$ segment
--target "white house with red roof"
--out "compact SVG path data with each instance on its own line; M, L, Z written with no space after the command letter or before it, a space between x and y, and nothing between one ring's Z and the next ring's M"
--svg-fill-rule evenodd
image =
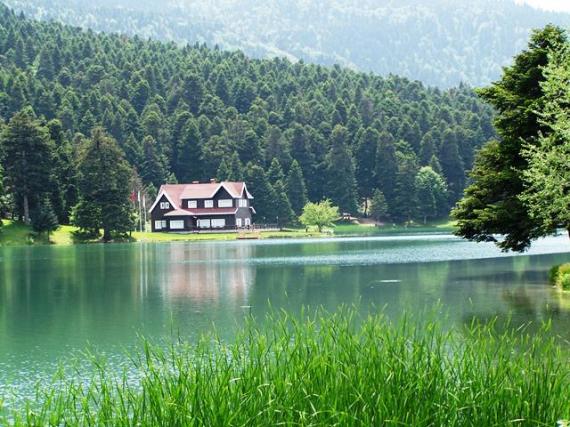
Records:
M252 223L252 215L256 212L252 206L253 196L248 192L245 182L219 182L211 181L207 183L194 182L190 184L170 184L162 185L150 210L152 232L177 232L222 229L237 229L250 227Z

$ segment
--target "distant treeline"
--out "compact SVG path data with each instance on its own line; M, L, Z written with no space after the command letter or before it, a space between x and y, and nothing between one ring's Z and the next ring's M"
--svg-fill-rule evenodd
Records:
M436 216L449 209L462 194L476 149L493 136L492 109L480 101L471 89L463 86L445 91L424 87L421 83L394 76L385 78L341 68L295 63L282 59L253 60L238 52L226 52L199 45L181 48L173 44L83 31L73 27L29 20L0 5L0 118L5 125L18 111L31 107L38 120L49 128L56 162L51 170L56 188L48 190L60 221L68 222L71 210L77 204L78 146L99 126L115 139L136 174L135 179L151 196L162 183L211 179L246 179L254 194L259 218L288 217L299 213L305 201L328 198L344 212L358 213L373 196L384 203L381 216L394 221ZM442 177L446 200L434 210L433 201L441 195L418 194L418 188ZM23 205L12 196L12 210L22 215ZM5 192L13 196L19 192L6 179ZM15 160L4 155L5 170ZM38 193L29 203L31 210L40 198ZM424 177L417 178L422 167ZM2 144L12 144L5 137Z

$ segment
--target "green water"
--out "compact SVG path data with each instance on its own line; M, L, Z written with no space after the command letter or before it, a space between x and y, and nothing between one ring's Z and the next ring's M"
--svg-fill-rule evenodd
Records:
M230 338L233 330L250 313L261 315L271 308L298 312L302 306L324 306L332 310L341 304L356 304L363 310L385 310L390 316L398 317L404 310L415 313L431 309L439 304L449 317L449 324L461 324L473 320L512 316L515 323L553 321L552 332L570 340L570 297L562 295L545 285L550 265L570 261L570 245L566 237L553 237L537 242L530 253L523 256L503 255L493 245L468 243L448 235L424 235L320 240L94 245L59 247L18 247L0 248L0 394L23 394L36 379L41 379L52 373L56 363L90 344L119 364L124 350L137 344L137 334L152 338L168 337L173 332L189 338L216 327L222 336Z

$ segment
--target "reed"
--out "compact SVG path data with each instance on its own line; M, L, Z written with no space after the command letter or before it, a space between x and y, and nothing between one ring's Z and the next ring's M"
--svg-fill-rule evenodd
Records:
M394 324L381 314L360 318L353 309L341 309L336 313L319 312L293 317L285 313L271 315L263 322L250 322L230 344L221 342L215 335L206 336L194 343L178 340L166 346L143 342L140 354L131 357L129 372L137 372L140 378L135 381L126 372L119 375L99 357L89 356L95 373L91 381L84 383L63 370L54 387L39 389L37 399L5 419L3 424L25 425L200 426L338 425L377 426L555 426L558 421L570 418L570 362L564 346L548 335L547 324L541 333L531 334L519 329L497 333L493 325L472 324L463 330L447 331L439 320L420 323L406 319Z

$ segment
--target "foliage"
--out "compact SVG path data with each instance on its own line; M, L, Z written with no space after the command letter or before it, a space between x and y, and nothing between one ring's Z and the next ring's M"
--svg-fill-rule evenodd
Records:
M416 198L418 205L418 211L423 213L424 219L424 225L428 219L433 219L445 216L447 212L448 195L445 180L429 166L424 166L419 171L415 179L415 184Z
M334 227L334 221L338 220L339 216L339 207L333 206L330 200L326 200L316 203L308 202L303 209L303 212L299 219L302 224L307 228L313 226L317 227L318 231L322 232L323 228L328 227Z
M373 194L370 207L370 216L377 221L385 220L388 216L388 206L384 194L380 190L376 189Z
M523 173L528 167L527 158L523 155L524 149L531 149L541 134L547 137L551 130L540 121L540 112L545 101L543 83L546 79L544 67L548 64L551 52L555 51L566 43L566 33L558 27L548 26L542 30L533 32L528 48L517 56L512 66L505 68L503 78L489 87L480 91L480 95L494 106L498 112L495 123L500 137L500 141L490 141L479 153L471 176L473 183L465 190L465 196L457 205L453 214L458 221L459 228L457 234L471 240L480 241L496 241L495 234L505 234L504 240L497 244L504 250L523 251L529 247L532 239L544 235L544 228L542 223L531 217L528 208L519 197L524 190Z
M547 130L539 135L537 145L530 145L522 154L528 162L528 168L523 171L523 179L526 187L520 198L528 208L530 218L535 221L537 227L548 233L561 226L570 231L570 189L568 185L570 178L570 88L570 46L567 44L552 53L548 64L544 70L545 80L541 86L544 93L543 105L540 114L540 122Z
M268 170L276 158L287 180L287 196L295 213L299 214L307 200L316 201L329 197L344 210L356 214L359 200L366 200L377 187L385 194L392 215L396 198L397 153L412 150L420 168L433 160L419 157L423 141L430 135L432 148L424 146L425 156L429 151L439 161L448 141L454 141L450 158L462 167L458 174L463 177L475 150L495 134L490 123L493 113L467 86L444 90L424 86L420 83L392 75L383 77L339 67L326 67L281 59L254 60L237 51L228 52L199 45L179 47L173 44L114 35L82 31L56 23L33 22L0 6L0 115L5 121L29 105L49 128L56 185L49 188L50 198L61 222L67 222L72 207L80 202L77 183L76 151L95 127L102 126L117 142L125 157L142 180L142 185L157 188L166 181L208 180L219 175L236 180L246 179L260 217L274 218L274 199L262 195L264 184L257 188L252 177L246 177L249 164ZM451 182L458 195L462 190L462 180ZM442 162L448 172L452 162Z
M218 45L223 49L242 49L249 55L260 57L284 56L327 65L339 64L385 75L393 73L441 87L450 87L465 82L476 86L488 84L498 78L502 68L516 52L522 48L531 30L552 22L569 27L570 20L566 14L536 10L512 0L452 0L398 0L357 1L353 0L328 0L317 2L290 0L284 5L280 0L267 0L262 3L252 0L210 2L206 1L64 0L6 0L7 4L23 10L26 14L105 32L138 35L143 39L154 38L185 44L203 40L211 46ZM42 50L39 60L39 74L46 78L56 75L48 50ZM222 101L233 95L226 79L215 79ZM247 106L249 85L241 83L238 89ZM200 85L194 85L187 90L200 94ZM189 104L194 110L200 106Z
M123 235L134 229L133 211L130 200L130 184L132 177L132 171L114 139L106 134L101 128L94 128L91 140L85 140L80 148L78 163L78 181L80 200L74 211L74 225L91 234L98 234L100 226L103 230L103 241L110 241L113 233Z
M16 201L16 215L25 222L29 222L30 216L30 211L34 210L39 202L49 190L53 182L52 171L52 157L54 150L47 128L40 123L34 116L33 111L27 109L14 115L5 128L2 137L3 164L9 191L13 193Z
M451 331L443 320L418 320L411 315L397 325L381 314L359 316L354 310L342 309L333 315L322 310L298 316L288 313L268 315L265 320L252 318L231 343L226 343L218 336L207 335L191 343L178 338L165 345L144 341L139 352L129 355L123 375L108 364L104 356L90 355L87 366L92 378L77 377L79 370L65 367L52 386L38 386L37 397L23 409L11 409L0 423L18 426L39 425L246 425L252 426L289 425L329 426L334 425L368 426L393 424L411 426L491 426L515 424L522 426L555 426L558 420L570 418L566 397L570 392L570 369L566 348L547 335L547 325L535 335L514 327L502 333L495 331L493 322L486 325L472 324L460 331Z
M570 264L562 264L564 265L555 266L550 270L549 275L549 281L552 286L555 286L562 290L566 291L570 291Z
M50 233L57 230L59 227L58 219L54 211L49 198L46 197L37 205L31 216L31 224L34 231L40 234L46 232L48 240L49 242Z

